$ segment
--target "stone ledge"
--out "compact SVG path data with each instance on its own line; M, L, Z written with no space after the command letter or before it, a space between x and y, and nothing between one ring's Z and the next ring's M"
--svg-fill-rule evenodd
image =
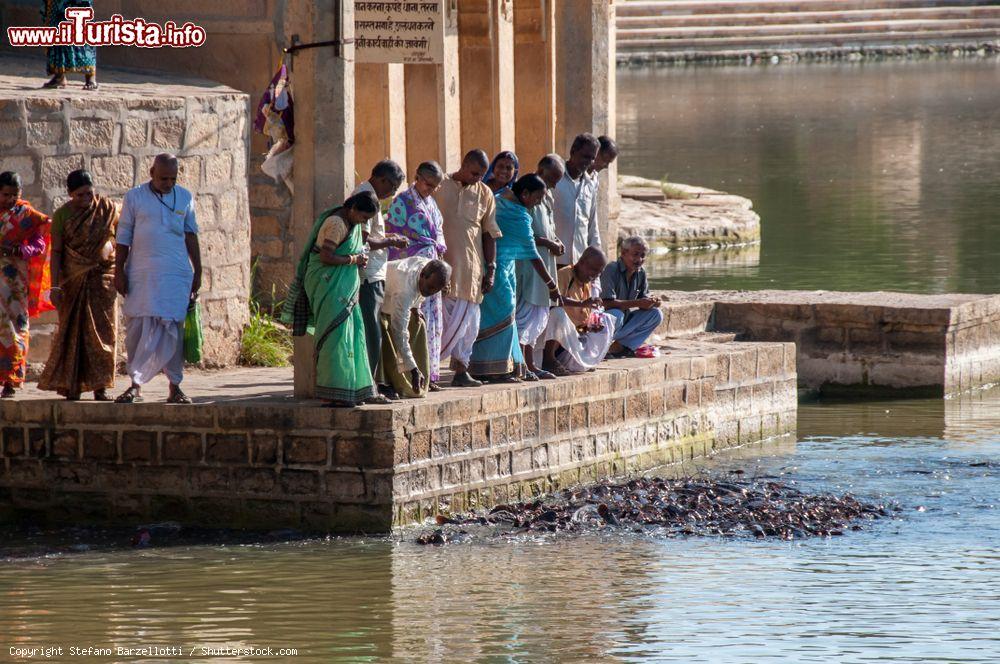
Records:
M758 242L760 238L760 217L753 211L750 199L701 187L677 184L671 184L691 197L686 199L669 199L665 197L659 182L632 176L620 176L619 181L619 193L622 198L619 219L619 239L635 234L644 237L654 251L661 251L746 245Z
M686 292L669 291L661 294L666 298L665 311L687 316L689 322L684 327L697 329L697 320L704 320L705 330L732 333L742 340L795 342L799 382L802 387L840 395L870 396L945 395L1000 382L1000 295L944 294L930 295L882 292L774 291L740 292L712 291ZM669 335L677 330L666 316L659 333Z
M188 408L149 402L130 406L53 400L34 389L26 389L20 400L0 402L0 513L30 512L56 522L96 522L173 519L197 525L241 527L289 527L350 532L387 530L437 511L482 505L582 481L635 472L792 431L795 425L795 369L789 344L674 342L659 359L607 362L595 372L546 383L488 387L467 391L447 390L422 400L348 410L323 408L315 401L293 401L291 369L193 373L184 383L197 402ZM159 381L145 390L148 401L161 401L165 388Z

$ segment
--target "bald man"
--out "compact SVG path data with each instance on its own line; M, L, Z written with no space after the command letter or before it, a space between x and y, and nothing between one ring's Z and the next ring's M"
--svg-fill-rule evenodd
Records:
M183 327L188 308L197 297L201 284L201 262L193 197L191 193L177 184L178 160L174 155L164 153L156 156L150 171L150 180L132 189L125 194L117 232L115 284L117 290L125 299L127 371L131 379L131 386L115 400L120 404L142 401L141 386L161 373L166 374L170 385L168 403L191 404L180 386L183 377Z

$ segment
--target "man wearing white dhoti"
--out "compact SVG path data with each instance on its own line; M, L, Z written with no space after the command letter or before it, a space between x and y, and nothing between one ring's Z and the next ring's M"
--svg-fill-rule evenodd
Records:
M163 372L171 383L167 403L190 404L192 400L179 388L183 377L183 331L186 314L191 303L197 296L201 283L201 263L196 221L192 194L176 184L179 160L169 153L156 156L150 172L150 181L132 189L125 194L117 234L115 286L125 299L127 369L132 385L115 400L121 404L142 401L141 386Z
M444 322L441 344L441 358L450 357L455 374L452 385L456 387L475 387L483 384L468 374L473 347L479 334L480 318L479 306L485 294L493 288L496 270L496 240L502 236L496 221L496 206L493 192L481 181L490 163L483 150L473 150L465 155L460 170L445 179L433 195L442 215L444 236L447 249L444 260L453 268L448 295L444 300Z
M601 249L589 247L583 251L579 260L573 265L562 268L558 271L557 281L563 305L550 310L547 327L542 337L545 341L542 361L544 369L558 376L593 370L605 357L614 337L615 319L601 310L600 287L599 278L607 263L607 258ZM537 362L540 347L535 347Z

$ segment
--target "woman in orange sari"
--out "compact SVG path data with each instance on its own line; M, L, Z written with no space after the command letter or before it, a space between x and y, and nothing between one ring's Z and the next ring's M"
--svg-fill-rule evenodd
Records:
M39 383L39 389L54 391L70 400L77 400L83 392L93 391L95 401L110 401L106 390L114 386L116 343L116 291L114 286L115 236L119 212L112 200L95 194L91 175L85 169L69 173L66 186L71 199L54 213L52 223L52 282L52 298L59 315L59 329L51 348L50 355Z
M48 300L49 293L48 248L50 220L47 216L33 209L28 202L20 199L21 179L15 172L0 172L0 382L2 386L0 398L14 398L15 388L22 385L25 377L29 339L29 318L52 308Z

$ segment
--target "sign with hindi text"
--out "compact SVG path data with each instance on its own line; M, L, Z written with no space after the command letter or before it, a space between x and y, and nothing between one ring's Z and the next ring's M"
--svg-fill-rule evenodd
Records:
M355 0L355 59L361 63L385 63L430 64L442 62L444 33L444 1L377 1Z

